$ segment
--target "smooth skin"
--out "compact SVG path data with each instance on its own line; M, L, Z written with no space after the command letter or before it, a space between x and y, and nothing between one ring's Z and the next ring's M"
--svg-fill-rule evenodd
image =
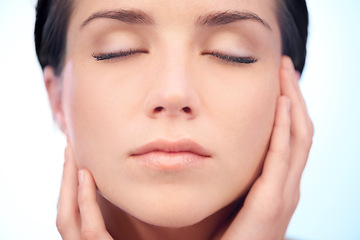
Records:
M65 61L61 76L54 76L50 66L44 69L44 76L54 114L72 146L77 166L90 171L100 194L98 201L108 230L114 238L136 238L133 233L139 234L138 238L153 239L189 239L209 239L217 228L226 223L237 209L232 204L246 194L260 173L268 149L275 116L277 99L280 95L279 71L281 63L281 37L276 15L274 0L225 0L221 1L211 0L123 0L89 1L78 0L69 22ZM184 140L195 142L207 150L210 157L188 168L177 171L165 171L152 168L134 159L131 154L135 149L158 140L173 142ZM96 13L109 11L130 10L152 19L153 24L131 24L109 18L91 18ZM143 52L126 57L100 61L93 56L141 48ZM255 19L238 18L234 23L227 20L236 12L252 13L262 18L267 24ZM226 61L227 58L254 58L258 61L249 64ZM126 230L130 234L123 237Z
M292 62L289 57L283 56L281 60L280 77L281 95L278 99L275 120L269 149L266 156L262 173L250 189L243 206L229 226L219 230L214 235L213 239L231 240L240 239L261 239L274 240L283 239L289 222L298 203L300 195L300 182L302 173L306 164L311 145L314 129L299 87L299 75L294 69ZM57 226L63 239L67 240L94 239L108 240L112 238L107 231L97 200L97 188L91 173L86 169L78 169L74 158L72 146L70 141L66 149L63 177L58 206Z

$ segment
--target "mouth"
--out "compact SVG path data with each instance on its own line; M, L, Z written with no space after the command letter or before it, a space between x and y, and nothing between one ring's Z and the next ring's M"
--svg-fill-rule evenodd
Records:
M161 170L168 171L174 171L195 166L200 165L207 159L211 157L210 152L197 143L191 140L187 139L184 139L176 141L157 140L144 145L134 150L130 153L130 157L142 164L144 164L147 166Z

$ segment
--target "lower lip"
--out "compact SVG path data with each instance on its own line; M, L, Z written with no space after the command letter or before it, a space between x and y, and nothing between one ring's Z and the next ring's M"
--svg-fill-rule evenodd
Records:
M134 158L138 161L151 167L161 170L170 171L174 171L183 169L198 165L205 161L207 157L203 156L190 152L174 152L170 153L170 152L155 151L144 154L132 156Z

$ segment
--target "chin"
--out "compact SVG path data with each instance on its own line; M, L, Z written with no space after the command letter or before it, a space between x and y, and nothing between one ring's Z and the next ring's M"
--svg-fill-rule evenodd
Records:
M152 211L145 213L137 215L134 214L133 216L142 221L148 224L161 227L172 228L180 228L194 225L200 222L212 214L208 212L203 212L195 211L191 208L187 209L179 210L181 209L176 209L165 211Z
M208 201L207 198L202 198L196 194L195 195L190 194L184 195L180 195L172 194L174 195L151 196L147 195L147 197L140 200L139 199L134 201L134 199L130 202L119 202L115 205L130 215L141 221L154 226L170 228L180 228L194 225L202 221L216 212L228 204L221 199L217 202L213 197L212 201Z

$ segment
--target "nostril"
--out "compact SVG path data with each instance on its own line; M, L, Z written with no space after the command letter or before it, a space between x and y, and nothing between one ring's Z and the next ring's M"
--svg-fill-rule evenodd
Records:
M155 113L160 112L163 110L163 107L156 107L154 110Z
M156 115L156 113L160 113L160 112L164 111L165 108L160 106L155 108L154 109L153 111ZM192 112L191 108L189 107L186 107L182 108L182 110L184 113L191 114Z
M185 113L191 113L191 109L188 107L184 107L183 110Z

